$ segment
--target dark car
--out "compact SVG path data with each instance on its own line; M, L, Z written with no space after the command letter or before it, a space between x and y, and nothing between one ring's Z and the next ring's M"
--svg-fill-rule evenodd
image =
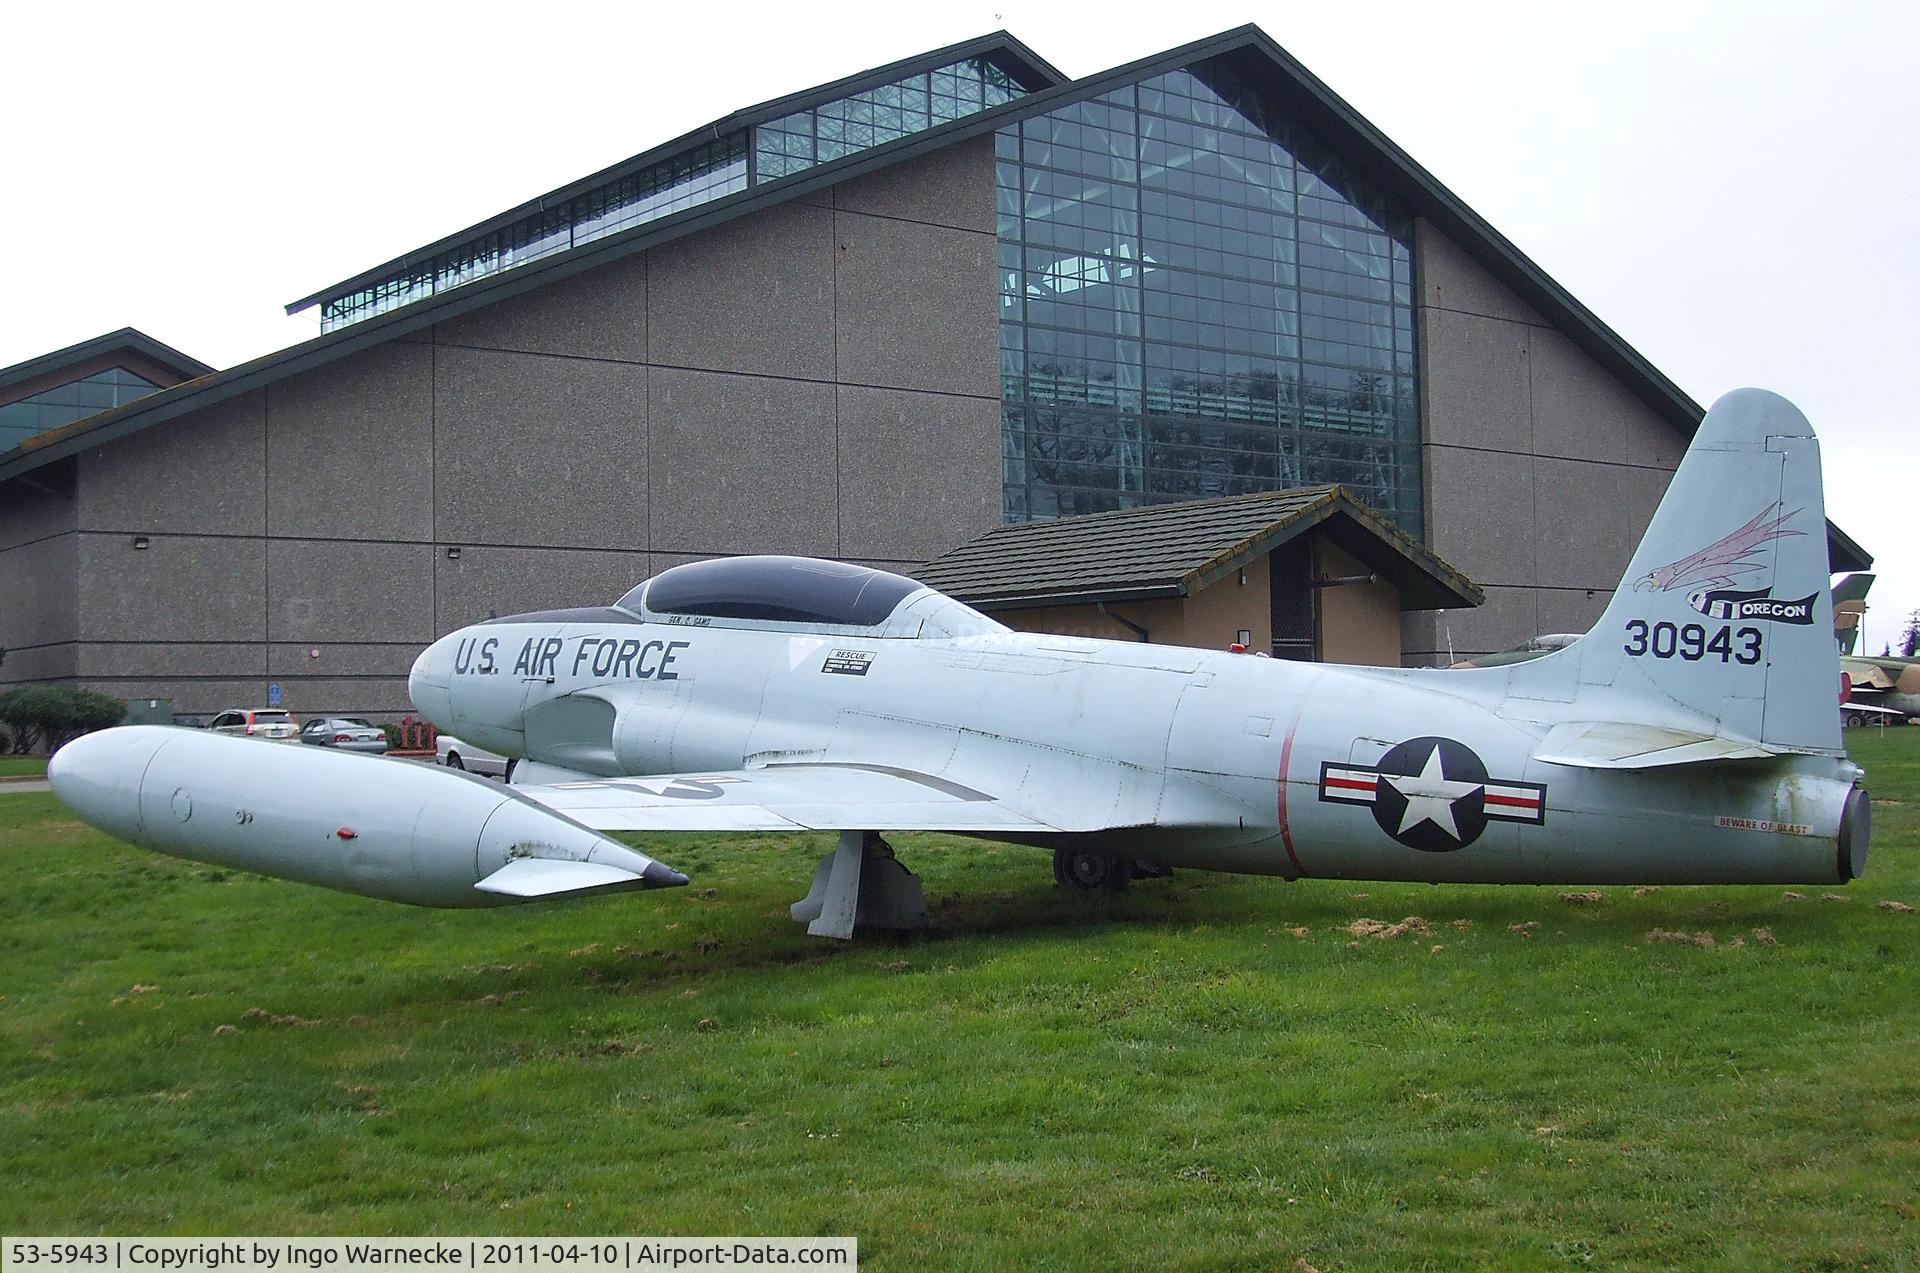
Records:
M388 747L387 735L384 730L361 718L322 717L308 720L300 729L300 739L303 743L369 754L384 755Z

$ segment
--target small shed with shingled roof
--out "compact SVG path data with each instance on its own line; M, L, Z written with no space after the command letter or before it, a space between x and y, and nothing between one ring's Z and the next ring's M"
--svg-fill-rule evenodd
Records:
M929 562L917 574L921 580L1021 630L1220 648L1236 643L1283 658L1394 666L1401 664L1401 613L1478 606L1485 596L1469 578L1366 506L1341 485L1318 485L1204 501L1154 505L1105 513L998 527Z

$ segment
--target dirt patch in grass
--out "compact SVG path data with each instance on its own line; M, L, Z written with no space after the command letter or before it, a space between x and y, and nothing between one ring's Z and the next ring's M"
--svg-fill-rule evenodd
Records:
M279 1027L306 1027L326 1024L323 1020L303 1018L295 1014L273 1014L260 1007L254 1007L246 1010L242 1015L244 1020Z
M1351 937L1360 938L1394 939L1409 934L1430 935L1432 930L1424 918L1417 916L1407 916L1400 922L1394 923L1363 917L1346 926L1345 930Z
M1562 892L1559 900L1570 905L1594 905L1605 901L1605 895L1597 890Z
M1701 931L1690 933L1654 927L1646 934L1645 941L1649 943L1667 943L1688 945L1705 948L1712 948L1717 944L1711 932Z

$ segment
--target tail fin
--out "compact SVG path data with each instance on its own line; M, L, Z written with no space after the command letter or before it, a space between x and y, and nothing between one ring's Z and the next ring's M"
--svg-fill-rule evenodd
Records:
M1787 400L1762 390L1742 389L1721 397L1705 417L1604 615L1588 635L1563 653L1514 669L1559 699L1567 688L1543 683L1574 675L1573 711L1576 718L1635 722L1749 748L1721 747L1721 754L1839 753L1838 673L1818 439L1804 416Z

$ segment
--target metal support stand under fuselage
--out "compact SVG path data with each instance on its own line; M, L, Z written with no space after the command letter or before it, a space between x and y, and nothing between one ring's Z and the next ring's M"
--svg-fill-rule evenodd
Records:
M791 906L790 913L795 922L807 923L809 935L851 939L856 927L908 930L925 928L928 921L920 880L897 860L891 846L876 832L842 831L838 848L820 861L807 897Z

